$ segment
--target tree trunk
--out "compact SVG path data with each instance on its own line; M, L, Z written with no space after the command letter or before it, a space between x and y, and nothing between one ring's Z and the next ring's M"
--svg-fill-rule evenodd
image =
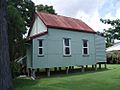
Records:
M7 19L6 21L7 15L6 16L7 2L6 4L7 0L0 0L0 90L13 90L12 77L11 77L10 62L9 58L8 45L7 30Z

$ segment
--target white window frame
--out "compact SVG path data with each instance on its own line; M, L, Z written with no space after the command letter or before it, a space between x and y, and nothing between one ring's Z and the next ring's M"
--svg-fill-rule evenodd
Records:
M44 50L43 43L43 39L39 39L38 40L38 56L44 56ZM40 40L42 41L42 46L39 46L39 44ZM42 50L42 54L39 53L40 47Z
M87 39L83 39L82 42L82 55L89 55L89 41ZM84 41L87 41L87 47L84 47ZM86 48L87 50L87 54L84 53L84 49Z
M66 56L71 56L71 39L69 38L63 38L63 55ZM66 46L65 43L65 39L68 39L69 41L69 46ZM66 48L69 48L69 52L70 50L69 54L66 54L65 51Z

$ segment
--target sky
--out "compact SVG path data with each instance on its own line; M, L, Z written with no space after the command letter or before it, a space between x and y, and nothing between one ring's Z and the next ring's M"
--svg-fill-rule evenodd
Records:
M96 31L103 31L103 29L106 29L110 27L110 25L104 24L101 22L100 23L100 18L105 19L109 19L113 20L116 19L120 19L120 0L32 0L36 5L40 4L47 5L51 6L52 5L58 15L61 15L71 17L82 20L84 22L90 26L90 27Z

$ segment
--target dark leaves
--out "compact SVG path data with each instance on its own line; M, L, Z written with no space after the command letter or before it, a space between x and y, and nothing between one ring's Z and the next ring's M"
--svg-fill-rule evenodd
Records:
M56 11L53 9L53 6L43 5L41 4L36 6L38 12L39 11L45 12L53 14L58 14L54 12Z
M107 46L107 47L111 46L113 43L115 39L120 39L120 19L113 20L107 19L103 20L105 19L100 19L100 20L102 23L111 25L111 28L108 28L106 31L104 28L104 33L103 31L105 38L106 36L106 40L107 44L106 42Z

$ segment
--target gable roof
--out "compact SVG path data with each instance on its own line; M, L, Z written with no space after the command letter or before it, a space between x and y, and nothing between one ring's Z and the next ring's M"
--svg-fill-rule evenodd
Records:
M78 31L92 33L97 33L95 31L82 21L78 19L73 19L75 18L68 17L57 15L47 13L43 12L37 12L36 15L37 16L41 19L48 29L49 28L53 28L62 29L69 30ZM29 36L31 31L29 31L28 36Z
M96 32L95 31L82 21L80 20L69 17L62 16L58 15L51 14L40 12L37 13L38 15L43 21L47 27L58 28L66 29L70 29L82 31L92 32Z

